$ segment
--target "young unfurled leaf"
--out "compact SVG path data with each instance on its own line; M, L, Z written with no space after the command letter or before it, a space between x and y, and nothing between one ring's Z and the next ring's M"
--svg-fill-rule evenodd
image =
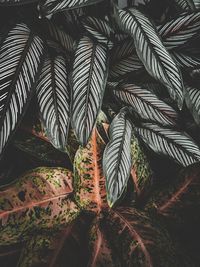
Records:
M141 69L144 68L144 67L135 50L134 41L129 38L125 38L127 39L123 40L115 45L111 51L110 69L109 76L109 80L118 80L122 79L124 75L130 74L130 73Z
M120 257L121 262L121 266L133 266L142 267L146 266L150 267L157 266L161 267L182 266L188 266L186 265L181 265L181 263L178 264L179 260L176 253L173 249L173 244L168 235L163 229L159 229L158 225L153 222L147 215L132 208L125 207L121 207L116 209L105 212L105 218L104 223L106 231L106 235L111 244L116 250L117 255Z
M40 2L40 10L42 14L42 15L47 16L64 10L68 10L81 7L90 5L95 4L102 1L103 0L63 0L59 1L55 0L45 0Z
M113 91L114 95L120 100L126 104L130 105L137 114L143 119L157 122L161 124L162 125L175 125L178 115L176 111L171 107L167 104L161 100L153 93L144 87L139 85L133 84L123 84L116 87Z
M135 130L139 135L148 147L149 146L154 152L168 156L173 159L181 165L186 166L196 162L200 161L200 150L193 140L190 136L183 132L179 132L169 128L165 128L154 124L149 123L145 123L140 127L135 127Z
M75 156L74 163L74 187L76 194L76 199L80 206L86 209L92 210L93 211L99 213L106 204L106 196L105 179L103 175L102 166L102 156L105 145L95 128L93 132L90 140L85 148L80 147Z
M127 10L123 10L117 9L117 18L118 22L124 30L133 37L136 50L139 57L143 63L148 73L165 85L168 89L170 95L173 99L177 101L180 109L182 108L183 100L183 84L181 74L174 61L169 53L161 41L156 29L147 17L137 9L133 8Z
M6 38L1 40L0 53L0 125L0 154L1 154L19 124L22 117L34 92L34 87L41 64L43 52L44 49L42 40L30 30L26 24L22 23L15 25L8 33Z
M126 110L121 110L119 114L114 118L110 126L109 132L110 140L106 147L104 151L103 158L103 169L106 180L106 184L107 198L109 206L112 207L116 202L122 195L127 185L128 179L130 177L131 165L131 140L132 126L130 122L126 117Z
M80 39L77 49L75 53L75 58L73 66L72 79L71 83L72 85L72 126L78 139L80 143L84 146L86 145L90 136L96 120L98 114L100 110L106 84L108 68L108 52L106 47L100 44L94 42L88 37L84 36L84 37Z
M87 17L82 20L82 23L84 27L99 43L104 43L102 44L108 45L109 48L112 48L113 44L111 40L110 41L111 36L111 32L112 30L108 22L105 20L98 19L94 17Z
M194 118L195 122L199 125L200 125L200 92L199 88L197 88L189 86L185 86L185 100L188 108L191 112Z
M158 30L163 42L167 49L171 49L176 48L190 41L190 39L199 34L200 30L200 12L196 12L198 13L187 14L183 14L183 15L164 24L159 27L158 26Z
M39 105L40 113L41 120L43 124L48 137L50 141L57 149L64 150L66 146L67 142L70 121L69 123L69 119L70 105L69 86L67 80L68 79L66 62L64 56L58 55L54 57L46 57L40 76L38 84L36 89L38 105Z
M73 192L72 181L72 174L67 169L59 168L39 168L28 172L16 182L6 187L2 187L0 193L0 229L1 235L0 240L0 244L7 244L14 243L18 241L22 241L27 239L29 233L35 229L45 229L53 227L51 226L57 227L62 224L66 224L70 222L79 214L79 210L77 206L68 196Z

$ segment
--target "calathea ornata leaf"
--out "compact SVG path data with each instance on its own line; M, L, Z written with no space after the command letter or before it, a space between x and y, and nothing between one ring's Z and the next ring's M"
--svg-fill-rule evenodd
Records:
M196 12L198 13L187 14L183 14L183 15L164 24L159 27L158 26L158 30L163 42L167 49L171 49L176 48L190 41L190 39L196 35L200 32L200 12Z
M102 99L104 94L104 90L106 85L108 66L108 51L106 47L100 44L94 42L88 37L84 36L84 37L80 39L77 49L75 53L75 57L73 65L72 77L71 81L72 89L72 126L79 141L83 146L86 145L90 136L98 114L101 107Z
M195 10L195 6L194 1L196 0L174 0L175 3L180 10L185 11L193 11Z
M109 206L112 207L116 202L122 195L127 185L128 180L130 175L131 167L131 140L132 126L129 120L126 116L126 110L123 109L113 120L110 126L109 132L110 140L106 147L104 151L103 158L103 169L106 180L106 184L107 198Z
M178 178L174 177L174 181L171 183L165 184L165 187L155 191L145 209L152 212L154 211L160 216L164 217L168 225L175 227L178 225L188 225L185 223L190 223L192 222L191 226L199 225L200 199L199 200L200 186L200 163L195 163L190 166L186 167L178 176ZM198 224L195 223L198 222Z
M0 6L2 5L3 7L3 5L7 6L16 5L22 5L32 3L40 1L38 0L0 0Z
M84 208L84 209L88 209L98 213L100 212L102 208L106 206L106 194L105 179L103 175L102 168L102 162L101 162L103 151L105 145L96 128L93 131L91 138L86 147L80 147L77 152L75 156L74 163L74 188L76 193L75 197L80 206Z
M45 0L40 2L40 10L42 14L42 15L47 16L51 14L65 10L68 10L81 7L90 5L95 4L102 1L103 0L59 0L61 1L53 0Z
M184 68L191 69L196 68L200 66L200 55L195 53L195 54L187 52L181 51L171 51L171 55L172 55L174 60L179 67Z
M29 232L36 228L40 229L46 229L63 224L66 224L70 222L79 214L79 210L76 204L70 199L69 195L73 192L72 181L72 174L67 169L59 168L39 168L28 172L14 183L5 187L1 187L0 196L0 244L6 244L17 243L15 242L26 240L28 237Z
M108 22L104 19L105 20L94 18L96 17L87 17L82 20L82 23L84 27L99 43L104 43L102 44L108 45L109 48L112 48L113 44L111 40L110 41L111 36L111 32L112 30Z
M153 267L154 266L164 267L177 266L188 266L180 264L176 252L173 248L173 244L167 232L156 224L144 213L128 207L122 207L118 208L109 210L104 212L105 219L103 222L103 224L107 230L106 235L112 247L114 247L118 256L120 257L121 266Z
M193 0L194 2L194 6L195 4L196 9L200 9L200 0Z
M172 125L176 124L177 116L177 112L171 107L161 100L153 93L147 89L142 86L134 84L121 84L113 90L113 94L120 100L126 104L130 105L133 109L142 119L154 121L164 125Z
M147 145L154 151L157 153L165 155L170 157L182 165L185 166L192 164L192 163L200 161L200 151L199 147L195 144L193 140L190 136L183 132L179 132L169 128L164 128L152 123L144 123L140 128L138 127L133 128L139 135L145 143Z
M41 39L33 33L31 31L25 24L21 23L22 24L16 24L8 33L6 38L1 40L0 53L0 123L0 154L1 154L18 125L22 116L28 105L30 99L34 92L33 87L36 81L38 73L40 69L41 62L43 51L43 43Z
M47 56L44 63L36 89L37 97L37 101L39 106L40 112L40 117L46 131L49 139L54 146L59 149L64 150L66 146L69 128L69 109L70 103L69 90L69 86L67 81L68 77L66 62L65 58L61 55L54 56L56 57Z
M123 78L123 76L135 71L142 69L144 67L135 50L134 43L130 38L125 38L127 39L123 40L115 45L111 51L110 69L109 76L109 80L118 80Z
M157 33L157 30L147 17L142 13L138 10L134 8L127 10L121 10L116 8L117 18L118 22L124 30L124 31L128 33L133 37L135 46L139 57L143 63L148 73L165 85L168 89L170 95L173 99L177 101L180 109L182 108L183 100L183 86L181 74L174 61L166 49Z
M197 88L185 85L185 98L186 104L188 108L191 112L194 118L195 122L199 125L200 125L200 92L199 88Z

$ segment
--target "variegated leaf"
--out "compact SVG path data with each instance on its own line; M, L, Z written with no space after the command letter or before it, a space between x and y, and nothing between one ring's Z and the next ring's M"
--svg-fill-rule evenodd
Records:
M45 60L36 89L37 96L37 100L39 107L41 120L43 124L48 137L52 144L57 148L61 150L65 150L67 142L69 127L70 123L69 114L70 105L69 86L67 81L68 77L66 62L65 57L58 55L54 57L47 57Z
M168 156L180 164L186 166L196 162L200 161L200 150L193 140L190 136L183 132L179 132L169 128L164 128L159 126L155 124L148 123L144 123L140 128L136 126L135 130L139 135L145 143L148 146L157 153L162 154Z
M130 176L131 166L131 140L132 126L130 122L126 117L126 110L121 110L119 114L114 118L110 126L109 132L110 140L106 147L104 151L103 158L103 169L106 180L106 184L107 198L109 206L112 207L116 202L122 195L127 185L128 180Z
M5 187L1 187L0 194L0 244L9 244L28 239L28 234L35 229L47 229L54 226L56 227L62 224L66 224L70 222L79 214L79 210L77 206L68 196L73 192L72 181L72 174L67 169L59 168L39 168L28 172L22 177L11 185Z
M5 5L6 6L23 5L36 2L39 2L39 0L0 0L0 6L3 5L1 6Z
M194 118L195 122L199 125L200 125L200 89L198 88L193 87L189 86L185 86L185 100L188 108L191 112Z
M146 69L154 78L158 80L166 86L172 98L177 101L180 109L182 108L183 100L183 86L181 74L176 64L169 53L166 49L157 33L157 30L148 18L143 15L145 14L134 8L128 10L124 10L116 9L117 17L118 22L125 31L133 37L135 46L139 57L143 63Z
M94 42L88 37L84 36L79 42L77 49L75 53L75 57L73 65L72 77L71 81L72 87L72 126L78 139L80 143L84 146L86 145L90 136L96 120L98 114L100 110L106 84L108 67L108 49L102 45Z
M15 25L8 33L6 38L1 41L0 54L0 126L0 155L15 131L23 115L34 92L34 85L37 79L41 64L43 52L43 41L31 31L26 24L22 23Z
M159 27L158 26L158 30L163 42L167 49L173 49L185 44L185 43L189 42L192 37L199 34L200 30L200 12L196 12L198 13L185 14L164 24Z
M200 55L198 54L194 55L191 53L186 52L182 51L171 51L171 55L172 55L174 60L179 67L183 68L192 69L200 67Z
M45 0L40 2L40 11L42 15L47 16L64 10L68 10L81 7L95 4L102 1L103 0L58 0L60 1L54 0Z
M195 6L194 1L196 0L174 0L174 1L178 8L182 11L193 11L195 10Z
M161 100L153 93L147 89L142 86L134 84L122 84L113 90L114 95L120 100L126 104L130 105L137 114L143 119L157 122L164 125L175 125L176 123L178 113L171 107L167 104Z
M127 39L123 40L115 45L111 51L110 69L109 76L109 80L118 80L122 79L124 75L130 74L130 73L141 69L144 67L135 50L134 43L130 38L125 38Z

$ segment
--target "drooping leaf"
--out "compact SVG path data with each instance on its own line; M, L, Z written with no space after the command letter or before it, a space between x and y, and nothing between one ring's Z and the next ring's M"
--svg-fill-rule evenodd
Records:
M75 156L74 163L74 188L76 193L75 197L80 206L86 209L99 213L104 206L106 206L106 198L105 179L103 175L102 166L102 156L105 145L99 135L95 127L90 140L85 148L80 147Z
M19 124L22 117L34 92L34 85L37 79L41 64L43 51L43 43L41 39L30 30L26 24L22 23L20 24L16 24L8 33L6 38L2 39L0 47L0 123L0 154L1 154Z
M185 86L185 100L188 108L191 112L194 118L195 121L199 126L200 122L200 92L199 88L197 88L189 86Z
M127 10L123 10L117 9L117 18L118 22L124 30L133 37L136 50L139 57L143 63L148 73L165 85L167 88L171 97L178 102L178 105L181 110L183 102L183 85L182 81L181 74L174 61L165 47L161 41L156 29L147 17L137 9L133 8Z
M196 0L174 0L174 1L178 8L182 11L195 11L195 6L194 1Z
M59 1L55 0L45 0L40 2L40 11L42 15L47 16L64 10L68 10L81 7L95 4L102 1L103 0L63 0Z
M99 43L104 43L102 44L108 45L109 48L112 48L113 44L111 40L110 39L112 30L107 20L98 19L94 17L87 17L82 20L82 23L84 27Z
M199 213L200 201L199 197L200 187L200 167L199 163L196 163L190 166L189 166L182 170L178 177L174 177L174 182L166 184L164 188L155 191L145 209L154 212L163 217L170 226L175 227L178 225L185 225L192 222L194 228L197 222L199 226Z
M69 118L70 106L69 86L67 80L68 79L66 61L64 57L60 55L53 57L46 57L40 76L38 84L36 90L37 95L37 99L40 111L40 117L43 124L48 137L50 141L57 149L64 150L66 146L67 142L70 120Z
M199 34L200 30L200 12L196 12L198 13L184 14L166 23L157 28L159 29L158 30L163 42L167 49L173 49L185 44L185 43L189 42L192 37Z
M173 248L173 244L168 235L163 229L159 229L158 225L153 222L146 214L138 211L132 208L125 207L121 207L113 210L105 211L105 217L104 224L107 230L106 233L107 238L110 240L112 246L116 248L116 252L119 256L121 261L121 266L136 266L141 267L146 266L150 267L157 266L161 267L180 266L179 260ZM186 264L181 266L187 266Z
M140 127L135 127L135 131L136 131L145 143L148 146L157 153L162 154L168 156L180 164L186 166L196 162L200 161L200 150L193 140L190 136L183 132L179 132L169 128L165 128L151 123L145 123Z
M113 91L114 95L120 100L126 104L130 105L133 109L142 119L153 121L160 123L162 125L174 125L176 124L177 116L177 112L171 107L167 104L161 100L154 94L153 93L142 86L135 84L123 84L116 87Z
M23 5L31 3L37 2L40 0L0 0L0 6L4 6L4 5L6 6Z
M94 42L88 37L84 36L84 37L80 39L75 55L75 58L73 66L72 79L72 126L78 139L80 143L84 146L86 145L90 136L96 120L98 114L101 107L102 100L106 84L108 67L108 54L107 48L100 44Z
M51 226L57 227L63 224L69 223L78 215L79 211L77 205L68 196L73 192L72 181L72 174L67 169L59 168L37 168L27 173L14 183L6 187L2 187L0 193L0 240L0 244L7 244L14 243L18 241L22 241L27 239L29 233L35 229L45 229L53 227Z
M130 122L126 117L126 110L121 110L119 114L114 118L110 126L109 132L110 140L106 147L104 151L103 158L103 169L106 180L106 184L107 198L109 206L112 207L116 202L122 195L127 185L128 179L130 175L131 167L131 140L132 126Z
M124 76L130 73L141 69L144 67L140 59L139 59L135 50L134 43L131 39L127 38L126 39L122 41L115 45L111 51L110 69L109 76L109 80L119 80L123 78L123 76Z

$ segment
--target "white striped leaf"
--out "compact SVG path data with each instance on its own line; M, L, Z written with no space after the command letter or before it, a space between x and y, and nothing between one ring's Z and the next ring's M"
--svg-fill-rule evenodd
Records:
M172 51L171 54L173 57L175 61L179 67L184 68L190 68L188 69L196 68L200 66L200 55L192 55L192 53L185 53L181 51Z
M1 154L12 135L16 129L28 105L30 99L34 92L33 84L35 84L41 64L43 52L43 42L38 36L34 35L28 27L23 23L19 24L16 24L8 33L6 38L2 40L0 51L0 154Z
M112 41L110 40L111 36L111 32L112 30L109 24L106 20L98 19L94 17L87 17L82 20L82 23L85 29L100 43L102 43L106 45L111 49L113 45Z
M190 136L183 132L179 132L169 128L164 128L152 123L145 123L140 127L135 127L135 130L139 135L145 143L147 145L156 153L161 154L168 156L180 164L186 166L196 162L200 161L200 150L193 140Z
M36 89L37 95L37 99L40 111L40 116L46 132L48 137L51 142L57 149L64 150L66 149L69 127L69 105L70 107L69 86L67 80L68 78L66 62L65 58L60 55L51 58L48 56L45 60L38 84Z
M193 87L189 86L185 86L185 98L186 104L188 108L191 112L195 121L199 126L200 124L200 89L198 88Z
M176 100L180 109L182 108L183 100L183 84L181 74L176 64L163 44L158 34L156 29L147 17L137 9L133 8L127 10L123 10L117 9L117 15L119 23L123 29L133 37L135 46L139 57L143 63L146 69L154 78L158 80L166 86L172 99Z
M72 77L71 81L72 89L72 126L79 141L82 145L86 145L90 136L96 120L98 114L100 110L106 84L108 68L108 52L107 48L103 45L94 42L88 37L84 36L84 37L80 39L77 49L75 53L75 57L73 65Z
M113 90L114 95L120 100L125 103L131 106L135 112L139 113L138 114L142 119L154 121L164 125L174 125L176 124L177 116L177 112L171 107L167 104L161 100L153 93L144 87L139 85L133 84L123 84Z
M32 3L40 1L38 0L0 0L0 5L10 6L13 5L22 5Z
M180 10L185 11L194 11L196 9L195 6L194 1L196 0L174 0L175 3Z
M39 7L42 14L42 15L47 16L51 14L65 10L68 10L81 7L90 5L95 4L102 1L103 0L45 0L40 2L40 7Z
M130 122L126 117L126 110L121 110L119 114L114 118L110 126L109 131L110 140L106 147L104 151L103 158L103 170L106 180L106 184L107 198L109 206L112 207L116 202L122 195L127 185L128 180L130 176L131 166L132 166L131 153L131 140L132 126Z
M194 6L195 4L196 9L200 9L200 0L193 0L194 2Z
M175 19L172 20L158 27L158 30L163 42L167 49L172 49L184 44L190 41L191 38L200 33L200 12L196 13L188 14L184 14Z
M135 71L142 69L144 67L135 50L134 42L130 38L126 38L128 39L123 40L116 45L115 45L111 51L111 57L109 79L113 80L117 80L123 78L123 76Z

